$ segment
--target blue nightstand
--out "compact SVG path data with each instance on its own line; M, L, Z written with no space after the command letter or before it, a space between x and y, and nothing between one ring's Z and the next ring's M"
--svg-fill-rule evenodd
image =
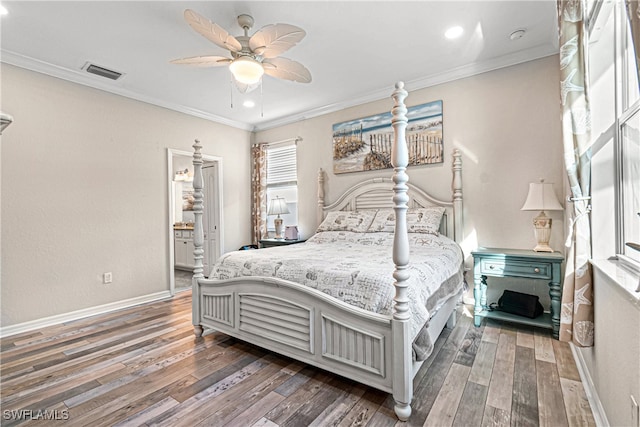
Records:
M562 291L562 263L564 259L563 255L558 252L535 252L531 250L525 250L494 248L479 248L471 253L474 259L474 296L475 300L474 315L474 325L479 327L483 317L493 318L506 321L553 329L553 338L558 338L559 332ZM534 319L498 311L489 311L486 298L487 277L511 277L549 280L549 293L551 300L550 314L545 313Z

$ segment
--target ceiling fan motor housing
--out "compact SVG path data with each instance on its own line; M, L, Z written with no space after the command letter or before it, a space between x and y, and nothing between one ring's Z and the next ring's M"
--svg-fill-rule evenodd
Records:
M254 23L254 19L249 15L245 14L242 14L237 17L237 21L240 27L244 30L245 30L245 34L253 27Z

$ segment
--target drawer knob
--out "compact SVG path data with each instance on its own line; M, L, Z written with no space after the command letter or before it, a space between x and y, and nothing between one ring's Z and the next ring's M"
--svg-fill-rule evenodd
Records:
M492 265L489 266L490 269L494 269L494 266Z
M541 272L540 271L540 269L538 268L534 268L534 272L537 273Z

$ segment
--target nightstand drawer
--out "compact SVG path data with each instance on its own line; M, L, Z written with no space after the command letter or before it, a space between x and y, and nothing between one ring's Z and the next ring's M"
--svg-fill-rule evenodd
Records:
M511 260L506 261L502 260L482 259L480 266L481 274L499 276L509 276L533 278L548 279L552 277L552 263L519 261Z

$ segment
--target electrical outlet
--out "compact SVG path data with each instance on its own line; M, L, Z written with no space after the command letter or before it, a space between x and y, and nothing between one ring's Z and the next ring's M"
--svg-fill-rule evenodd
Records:
M109 284L113 282L112 272L107 272L103 274L103 284Z
M631 405L631 418L632 422L631 425L634 426L640 427L640 409L636 400L633 395L630 395Z

